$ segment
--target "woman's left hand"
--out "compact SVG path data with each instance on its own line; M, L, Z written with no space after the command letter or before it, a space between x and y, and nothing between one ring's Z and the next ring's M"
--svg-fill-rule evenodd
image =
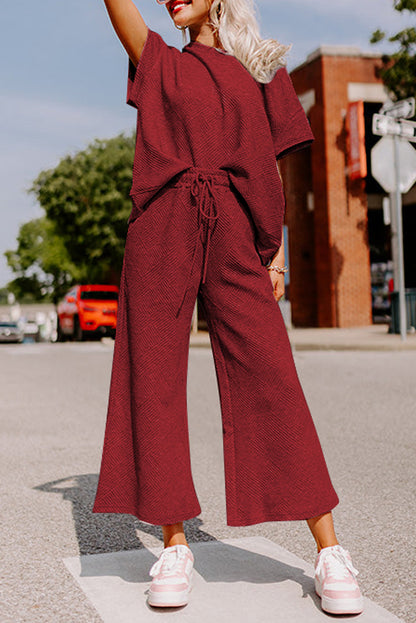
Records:
M279 301L285 293L285 277L283 273L279 273L276 271L268 271L272 282L273 288L273 293L276 301Z

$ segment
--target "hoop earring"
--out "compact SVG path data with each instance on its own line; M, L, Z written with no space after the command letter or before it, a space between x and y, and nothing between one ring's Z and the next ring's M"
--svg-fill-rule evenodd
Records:
M182 31L186 30L187 28L187 26L181 27L182 26L177 26L175 22L174 25L177 29L178 29Z

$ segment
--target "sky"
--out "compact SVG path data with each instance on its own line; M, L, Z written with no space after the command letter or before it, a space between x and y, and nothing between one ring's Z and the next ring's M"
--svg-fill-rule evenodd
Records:
M4 256L4 250L17 248L16 238L20 225L44 213L28 190L40 171L55 167L62 157L84 148L95 138L109 138L123 132L130 132L135 126L135 110L126 104L127 57L110 24L102 0L14 0L3 6L0 33L0 288L13 278ZM262 37L273 37L285 44L292 44L288 64L289 70L303 62L308 54L323 44L357 45L362 51L383 52L389 49L386 45L371 46L368 42L373 29L380 28L391 34L406 26L406 18L393 10L393 0L292 0L284 4L277 0L256 0L255 4ZM182 49L182 33L174 28L166 9L154 0L135 0L147 25L161 35L169 45Z

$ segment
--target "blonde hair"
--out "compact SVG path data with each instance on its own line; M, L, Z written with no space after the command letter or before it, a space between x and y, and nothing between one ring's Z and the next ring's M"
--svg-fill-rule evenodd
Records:
M214 34L216 34L221 44L226 51L236 57L256 80L261 83L267 83L271 81L279 68L287 65L285 56L291 47L284 45L273 39L261 39L258 23L255 14L256 9L253 0L213 0L209 15ZM186 43L185 29L183 30L183 39Z

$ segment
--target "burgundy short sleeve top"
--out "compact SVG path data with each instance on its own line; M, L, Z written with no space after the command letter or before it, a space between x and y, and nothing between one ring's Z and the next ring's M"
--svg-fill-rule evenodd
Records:
M133 202L132 217L144 210L154 194L179 173L191 167L226 170L236 191L247 205L255 226L257 250L265 264L273 257L281 243L285 202L283 190L275 159L311 143L313 138L309 123L285 68L278 69L272 81L266 84L258 83L237 58L232 55L196 41L188 43L181 51L166 44L158 33L149 28L146 40L137 68L129 60L127 103L137 108L137 130L131 194Z

